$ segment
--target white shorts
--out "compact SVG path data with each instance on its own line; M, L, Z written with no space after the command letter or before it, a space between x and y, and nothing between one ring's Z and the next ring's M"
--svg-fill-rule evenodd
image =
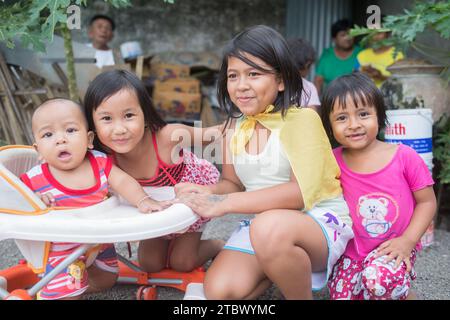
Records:
M345 224L339 216L331 210L316 207L306 212L311 217L319 224L327 240L328 252L327 270L320 272L312 273L312 289L316 291L324 288L334 265L344 252L348 241L354 237L354 236L351 226ZM254 250L251 243L249 232L251 220L242 220L238 229L234 231L223 249L238 251L250 254L254 254Z

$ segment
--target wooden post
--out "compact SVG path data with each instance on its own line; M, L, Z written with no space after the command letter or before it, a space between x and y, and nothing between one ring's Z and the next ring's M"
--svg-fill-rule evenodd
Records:
M137 77L141 80L142 80L143 70L144 57L143 56L139 56L137 57L136 66L136 72L135 70Z
M2 87L1 89L6 93L6 97L3 99L3 103L7 117L11 127L11 132L13 139L13 143L20 144L25 144L26 142L21 133L26 133L22 126L25 125L21 121L21 117L18 109L15 103L13 95L11 91L7 77L11 75L8 74L8 69L5 61L2 55L0 53L0 84ZM12 82L11 78L8 79Z

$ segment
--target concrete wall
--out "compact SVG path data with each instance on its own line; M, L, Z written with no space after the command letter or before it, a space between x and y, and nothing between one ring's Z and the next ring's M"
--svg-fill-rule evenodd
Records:
M119 48L120 44L126 41L139 40L146 55L166 51L192 51L196 52L208 50L219 52L224 44L234 35L248 26L259 24L265 24L273 27L284 35L285 29L285 22L286 0L175 0L175 4L168 4L161 0L132 0L133 7L118 10L107 5L102 1L95 1L86 8L81 8L82 29L73 31L74 41L89 42L87 35L87 25L90 18L97 13L105 14L113 18L117 25L114 39L112 45Z

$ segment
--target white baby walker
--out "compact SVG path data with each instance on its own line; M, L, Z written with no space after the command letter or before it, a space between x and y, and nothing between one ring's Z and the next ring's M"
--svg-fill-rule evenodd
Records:
M99 204L83 208L49 208L17 177L39 163L37 153L32 147L15 145L0 147L0 241L13 238L25 260L22 260L16 265L4 270L0 270L0 299L16 299L25 300L34 299L37 293L58 274L89 250L94 250L105 243L130 242L159 237L164 235L185 231L199 218L191 209L183 204L175 204L164 210L150 214L143 214L120 198L114 195ZM137 293L137 299L156 299L157 293L156 286L167 286L186 291L189 285L197 291L203 281L204 270L199 268L187 273L182 273L167 269L157 273L148 273L142 270L137 263L130 261L119 255L119 274L118 283L141 285ZM43 277L38 274L44 271L48 249L50 242L69 242L83 244L52 271ZM159 201L173 199L175 195L172 187L146 187L145 191L155 199ZM190 299L187 292L185 298Z

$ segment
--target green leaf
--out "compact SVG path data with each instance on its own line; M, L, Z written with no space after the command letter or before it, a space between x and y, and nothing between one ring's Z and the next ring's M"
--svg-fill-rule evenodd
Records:
M7 48L12 49L14 49L15 45L13 41L12 43L12 41L8 39L7 41L6 39L6 44Z
M87 5L87 0L76 0L75 3L76 5L80 6L82 5L86 7Z
M67 18L66 9L70 1L66 0L50 0L47 7L50 11L50 13L46 20L41 29L45 37L52 41L53 41L53 36L55 28L58 23L67 23Z
M26 48L30 45L32 45L34 51L35 50L41 52L45 52L45 44L40 34L34 34L24 33L21 37L22 46Z
M447 20L444 16L443 18L435 23L435 29L440 33L443 38L448 39L450 38L450 18L447 18Z

